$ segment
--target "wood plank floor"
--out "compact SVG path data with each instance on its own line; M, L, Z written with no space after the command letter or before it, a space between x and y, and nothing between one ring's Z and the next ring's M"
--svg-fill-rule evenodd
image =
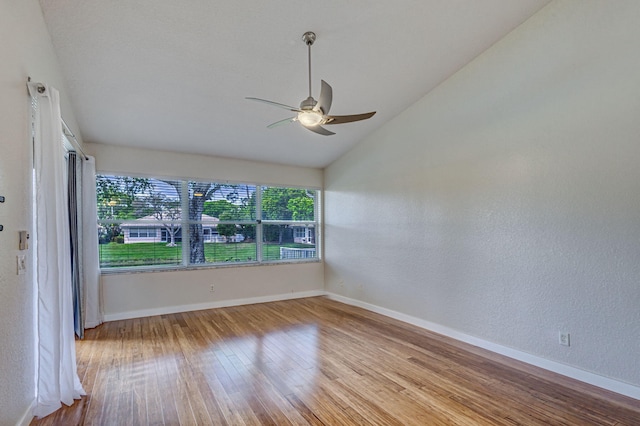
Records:
M85 340L77 343L79 374L88 396L43 419L32 421L32 425L371 425L640 425L640 402L577 382L370 312L320 297L110 322L87 332Z

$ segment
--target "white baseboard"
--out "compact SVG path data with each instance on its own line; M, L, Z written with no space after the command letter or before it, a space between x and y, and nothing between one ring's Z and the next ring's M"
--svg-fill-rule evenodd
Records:
M89 329L94 328L101 324L102 324L103 321L97 322L99 321L93 321L89 322L85 322L85 329Z
M104 314L104 321L112 321L152 316L217 308L262 303L285 300L309 297L321 296L327 294L322 290L313 290L311 291L286 293L282 294L255 297L239 299L233 299L186 305L172 306L141 310L109 314Z
M414 325L419 327L490 351L549 371L629 397L640 400L640 387L589 372L567 365L507 347L465 334L445 326L431 322L382 307L332 293L325 293L329 298L346 304L355 306Z
M28 426L31 422L33 419L33 410L35 406L36 401L34 399L29 406L21 418L16 422L16 426Z

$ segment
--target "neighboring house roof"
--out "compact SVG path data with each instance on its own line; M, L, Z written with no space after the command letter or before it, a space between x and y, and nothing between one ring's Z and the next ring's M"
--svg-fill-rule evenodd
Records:
M167 223L171 221L171 219L167 218L160 220L153 215L149 215L144 217L132 220L128 220L121 223L119 227L156 227L164 223ZM202 217L201 221L203 225L216 226L219 221L219 219L202 213ZM181 220L180 215L173 221L178 222Z

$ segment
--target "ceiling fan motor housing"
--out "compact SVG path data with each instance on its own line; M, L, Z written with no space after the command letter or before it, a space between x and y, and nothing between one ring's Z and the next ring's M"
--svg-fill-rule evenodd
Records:
M317 102L313 97L309 96L304 100L300 103L300 109L303 110L310 110L314 108L317 103Z

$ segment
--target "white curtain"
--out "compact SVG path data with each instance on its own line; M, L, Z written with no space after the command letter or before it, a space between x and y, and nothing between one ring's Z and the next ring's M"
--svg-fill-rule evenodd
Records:
M82 198L82 260L83 258L82 266L85 300L85 328L93 328L99 325L103 322L103 316L101 310L99 284L99 278L100 276L99 265L97 221L96 190L95 167L95 159L90 156L83 161L82 168Z
M73 317L68 213L62 138L61 116L58 91L54 88L37 84L28 84L34 107L34 192L35 200L34 223L35 276L37 292L37 375L35 416L43 417L59 409L62 403L69 405L85 394L77 374Z

